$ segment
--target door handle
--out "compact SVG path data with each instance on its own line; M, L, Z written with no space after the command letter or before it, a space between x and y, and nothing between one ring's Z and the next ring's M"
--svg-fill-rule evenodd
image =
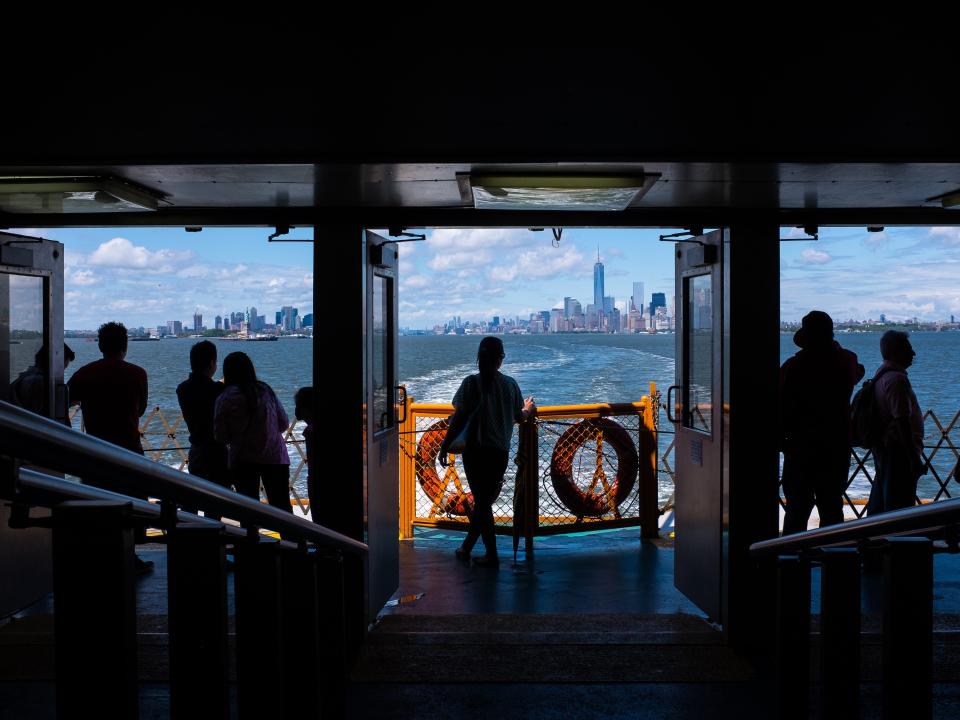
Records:
M672 399L674 390L680 390L681 386L677 385L673 385L668 388L666 405L667 417L668 421L675 424L678 422L677 418L673 416L672 411L676 409Z
M407 392L404 385L399 385L394 388L397 392L397 404L403 407L402 417L398 418L397 423L401 424L407 421Z

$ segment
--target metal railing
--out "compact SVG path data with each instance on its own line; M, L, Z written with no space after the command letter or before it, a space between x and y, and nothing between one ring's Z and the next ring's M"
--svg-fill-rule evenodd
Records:
M960 483L958 476L958 463L960 459L960 411L956 412L948 423L944 423L932 408L923 413L924 427L924 443L923 458L927 465L928 473L919 480L916 504L926 504L952 499L951 482ZM851 512L855 520L865 517L867 500L874 482L875 470L872 451L853 447L848 479L844 491L844 504ZM780 503L785 510L786 504L781 488Z
M504 486L493 508L498 533L519 533L526 537L530 548L533 536L609 527L640 526L644 537L656 537L658 530L657 446L658 414L656 387L651 384L651 394L638 402L539 407L537 417L520 425L513 438ZM412 537L413 526L465 529L473 499L460 457L450 455L451 464L445 469L436 460L454 406L445 404L419 404L409 397L405 421L400 428L401 537Z
M141 418L139 428L145 456L154 461L184 472L189 472L189 431L180 412L174 412L168 416L160 406L154 406ZM303 423L295 421L290 423L283 435L291 462L289 484L292 504L305 516L309 509L306 484L307 465L306 460L306 447L302 432ZM85 431L79 405L71 409L69 416L72 427Z
M811 570L816 565L820 570L820 674L821 717L859 717L861 669L861 566L882 571L881 604L881 698L884 718L931 718L933 670L933 540L940 540L940 550L959 552L960 499L950 499L755 543L749 549L762 568L776 574L776 629L776 668L781 717L809 717L811 638Z
M90 698L96 698L98 717L137 717L139 677L137 667L136 590L134 560L135 528L161 528L166 543L171 717L227 717L231 703L228 672L231 651L228 639L226 544L236 557L234 573L236 703L240 718L269 715L342 717L346 667L361 642L365 626L361 604L345 600L361 598L366 544L175 469L0 401L0 497L12 504L12 527L52 527L54 598L55 667L58 717L84 717L90 713ZM239 520L241 527L226 527L220 522L178 510L180 505ZM80 477L83 484L22 466L22 462ZM34 507L51 507L51 515L31 517ZM261 529L277 531L282 539L263 535ZM145 495L159 499L159 505L142 500Z

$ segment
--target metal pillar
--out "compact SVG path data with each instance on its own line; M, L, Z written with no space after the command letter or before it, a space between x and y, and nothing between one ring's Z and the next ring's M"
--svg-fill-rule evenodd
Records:
M773 624L774 586L749 555L750 544L778 536L778 509L779 443L777 423L771 421L770 401L778 394L780 355L779 309L779 218L758 212L748 221L732 224L723 251L723 416L723 507L718 509L723 524L722 621L731 645L746 650L768 648L769 640L762 631Z
M855 720L859 717L861 602L860 575L860 554L855 548L826 548L821 553L821 691L822 695L821 716L826 719Z
M284 679L280 559L277 540L255 537L235 544L235 604L238 716L242 720L261 720L266 717L277 718L284 716Z
M281 556L281 572L283 584L282 601L285 698L285 713L288 718L314 718L319 716L321 691L318 593L316 557L303 550L284 552Z
M922 720L932 717L932 679L933 575L932 542L925 538L896 538L887 538L883 549L882 668L882 717L886 719L907 718Z
M135 720L139 715L132 508L130 503L99 501L72 501L56 506L53 511L53 555L54 577L57 717L62 720L88 718Z
M781 717L803 719L809 716L810 614L810 562L802 556L791 555L779 557L777 567L777 619L776 638L778 703Z
M342 718L345 714L345 687L348 668L352 661L348 640L348 624L346 608L344 557L340 554L332 555L317 554L315 558L318 578L318 631L321 645L320 666L321 718Z
M171 715L173 719L198 717L226 719L229 715L228 668L227 588L222 528L179 523L168 536L168 604L169 626Z

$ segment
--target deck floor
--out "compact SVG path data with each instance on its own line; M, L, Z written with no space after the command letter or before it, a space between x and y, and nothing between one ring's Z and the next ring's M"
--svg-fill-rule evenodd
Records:
M703 614L673 586L674 553L669 541L641 541L638 528L621 529L535 538L533 559L526 558L521 540L517 564L513 562L512 538L500 536L497 541L501 564L497 570L459 562L453 554L464 538L463 532L416 528L413 539L400 542L400 588L395 597L400 602L383 610L387 614L410 614L433 615L506 613L525 614ZM484 553L481 542L474 553Z

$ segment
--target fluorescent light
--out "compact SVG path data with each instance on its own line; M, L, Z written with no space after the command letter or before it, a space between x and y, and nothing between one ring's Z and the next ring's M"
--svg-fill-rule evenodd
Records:
M54 214L156 211L158 206L159 194L124 181L108 177L0 177L0 210L10 213L25 214Z
M956 192L949 193L940 197L941 207L944 209L960 209L960 191L954 191Z
M458 181L461 185L461 196L472 197L475 208L482 209L573 211L620 211L625 209L650 188L659 176L646 174L628 175L562 175L458 174Z

